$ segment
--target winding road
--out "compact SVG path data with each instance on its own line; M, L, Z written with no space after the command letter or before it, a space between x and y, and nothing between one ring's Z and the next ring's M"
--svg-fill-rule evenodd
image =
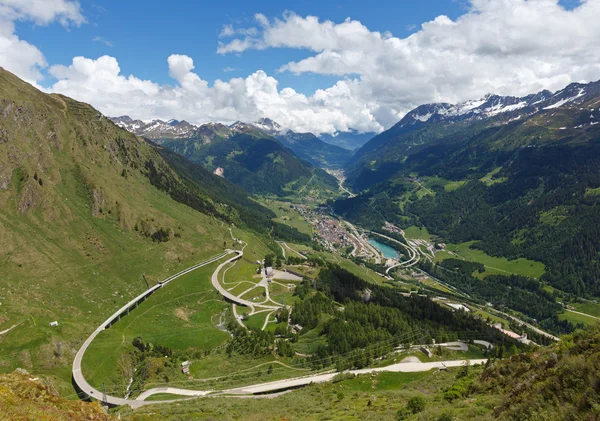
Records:
M74 383L84 395L102 401L111 406L128 405L135 408L145 404L143 401L115 397L107 395L105 400L102 392L96 389L88 383L83 374L81 365L85 353L92 342L102 331L109 328L115 323L119 321L121 317L127 314L139 304L159 289L164 287L174 280L197 269L217 261L234 251L227 251L227 252L211 258L182 271L170 277L145 291L130 301L114 313L99 326L85 341L77 353L73 362L72 371L72 378Z
M109 328L159 289L164 287L174 280L199 268L218 261L231 254L235 255L218 265L212 275L211 281L214 288L225 298L236 305L248 306L253 309L260 307L259 312L273 312L282 307L249 301L236 296L224 288L219 281L219 273L226 266L242 258L246 244L241 250L227 250L223 253L202 262L172 276L145 291L130 301L105 320L87 339L76 354L73 364L72 373L73 381L79 389L83 395L100 401L111 406L128 405L135 409L141 406L159 403L175 402L205 396L216 396L223 395L260 398L271 397L284 390L314 383L320 383L332 380L339 373L333 372L323 373L270 382L217 391L209 390L194 390L169 387L159 387L145 391L135 399L128 399L107 395L91 386L84 377L81 366L84 354L94 339L104 330ZM447 361L423 363L419 362L407 362L394 364L386 367L370 368L348 371L354 374L365 374L375 372L410 372L427 371L437 368L461 366L468 363L473 364L484 364L485 358L477 360ZM177 399L157 401L145 401L149 397L158 394L168 394L179 395ZM413 250L410 262L419 254ZM358 235L356 228L348 223L351 229ZM410 247L407 247L410 255Z

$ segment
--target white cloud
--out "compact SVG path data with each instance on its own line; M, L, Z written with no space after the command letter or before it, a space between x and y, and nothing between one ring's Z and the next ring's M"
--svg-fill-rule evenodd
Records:
M106 39L100 36L96 36L91 40L93 41L102 43L109 47L112 47L113 45L112 41Z
M257 28L253 27L247 28L242 28L234 29L232 25L228 24L223 26L221 31L219 34L219 38L229 38L235 36L235 35L254 36L258 35L259 32Z
M86 21L82 13L80 3L76 0L0 0L0 15L5 20L27 20L32 21L39 25L46 25L56 20L65 26L70 24L79 25Z
M76 57L69 66L52 66L49 71L58 81L48 89L92 104L108 115L128 114L141 119L164 118L186 119L196 124L211 121L252 121L267 116L296 131L331 132L352 128L362 131L378 131L395 123L410 109L423 103L437 101L454 102L474 98L489 93L520 95L547 89L558 89L573 81L588 81L600 78L600 49L596 47L600 34L600 0L585 0L571 10L566 10L555 0L472 0L465 14L454 21L444 15L422 24L416 32L405 38L395 37L391 33L372 31L360 22L350 19L338 23L287 13L281 18L270 19L261 14L255 15L255 25L244 29L225 24L219 35L218 54L241 53L249 49L290 48L311 52L307 58L282 65L279 70L301 75L307 73L337 76L340 80L328 89L319 89L311 95L300 94L291 88L280 88L276 79L260 70L244 78L217 80L211 84L196 73L194 61L188 56L175 54L168 57L168 71L175 83L164 85L122 74L116 58L105 56L95 59ZM78 2L66 0L0 0L0 29L0 63L28 80L39 81L46 62L41 51L15 36L12 21L23 18L43 25L54 21L76 25L84 22Z
M237 120L254 121L267 115L284 126L299 131L332 132L353 129L372 131L381 129L368 105L356 100L360 95L354 91L361 88L353 81L341 81L327 90L317 90L313 96L306 96L288 88L279 90L277 80L262 71L258 71L245 78L233 78L228 81L218 80L211 86L194 72L194 62L190 57L183 55L171 55L168 59L168 73L178 84L174 86L158 84L150 81L122 75L117 60L109 55L94 60L77 56L69 66L51 66L50 73L58 80L48 91L58 92L92 104L107 115L128 115L146 120L157 118L167 119L171 118L184 119L197 124L209 121L233 122Z
M35 83L43 78L40 69L45 68L47 64L44 55L38 48L19 38L14 31L14 21L19 20L28 20L40 25L46 25L56 20L66 27L70 24L79 25L85 22L78 1L62 0L0 0L0 65L31 83Z
M588 81L600 78L600 50L597 45L600 34L600 0L585 0L572 10L566 10L555 0L471 0L469 11L455 21L443 16L422 24L419 31L406 38L394 37L390 34L371 31L359 21L348 19L340 23L320 20L314 16L303 17L290 13L270 21L263 15L254 16L261 29L260 34L237 37L228 43L220 43L217 50L220 54L244 52L249 49L286 48L302 49L314 52L310 57L283 65L280 70L299 74L308 73L357 77L352 94L365 95L354 100L377 104L373 112L383 126L389 126L410 109L425 102L443 101L454 102L472 98L489 93L523 95L543 89L558 89L573 81Z

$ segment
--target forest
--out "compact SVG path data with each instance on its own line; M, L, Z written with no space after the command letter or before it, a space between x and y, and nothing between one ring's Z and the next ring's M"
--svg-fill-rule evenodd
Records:
M398 289L370 284L349 272L335 265L329 264L320 274L313 286L305 282L298 292L304 299L293 306L292 313L292 322L303 326L300 336L305 332L322 325L321 333L327 340L327 346L318 351L319 362L328 357L340 369L365 367L373 359L387 354L394 348L416 343L431 344L434 339L437 343L460 339L484 339L496 343L507 340L499 331L489 326L481 319L462 312L454 312L432 301L427 297L414 295L409 297L403 296ZM514 340L512 345L523 347Z
M512 152L491 151L477 143L426 147L408 157L403 168L387 182L373 186L369 191L356 197L335 202L334 210L350 220L370 228L380 228L385 219L405 228L411 225L424 226L432 233L451 243L475 241L472 247L480 249L490 255L511 259L526 258L544 263L547 269L541 280L560 290L577 295L591 297L600 296L600 260L596 257L600 245L600 197L597 193L600 186L600 145L596 143L577 145L556 145L522 148ZM419 198L414 194L403 193L401 181L416 171L423 177L441 177L449 180L466 181L462 186L452 190L433 187L434 193ZM495 175L486 182L480 180L493 170Z

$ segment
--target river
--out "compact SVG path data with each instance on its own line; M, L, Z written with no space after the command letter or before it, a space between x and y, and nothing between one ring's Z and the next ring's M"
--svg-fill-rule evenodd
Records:
M368 242L373 246L379 250L383 254L385 258L390 258L398 260L399 258L399 254L397 250L385 244L381 243L378 241L373 239L369 239Z

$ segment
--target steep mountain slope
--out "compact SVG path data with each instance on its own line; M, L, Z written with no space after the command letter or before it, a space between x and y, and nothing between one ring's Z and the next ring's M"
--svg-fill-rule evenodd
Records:
M301 241L307 237L284 229L280 230L269 220L275 215L250 201L243 190L197 166L179 162L179 173L161 156L156 147L118 127L91 107L60 95L46 95L6 71L0 69L0 243L0 303L0 331L10 330L0 336L3 357L0 361L0 371L22 367L56 375L66 382L69 377L65 370L82 338L111 312L150 284L223 250L223 243L232 239L224 221L260 232L287 235ZM51 321L59 321L59 327L49 327Z
M106 421L117 420L114 417L107 415L98 403L92 403L68 400L58 395L48 386L44 384L44 380L35 377L22 370L9 374L0 375L0 407L2 411L1 418L7 420L40 420L73 421L85 420L94 421Z
M264 118L253 124L253 126L272 136L285 146L290 149L300 158L320 168L335 169L341 168L352 156L352 152L343 148L323 141L312 133L297 133L290 130L283 130L279 124L267 118Z
M597 228L599 211L600 131L600 83L584 85L573 84L540 103L484 118L470 112L471 116L459 121L445 115L430 116L434 121L420 122L413 113L377 140L382 144L363 154L362 162L353 168L353 186L370 187L369 192L355 198L338 202L336 211L379 227L387 219L405 227L414 224L424 225L432 232L453 243L476 241L471 247L480 248L489 254L513 259L524 257L543 262L548 270L541 279L562 290L577 294L600 295L600 269L596 251L600 245L600 233Z
M251 193L267 193L285 195L300 191L309 181L316 186L335 191L337 186L335 179L323 171L299 159L294 153L258 127L240 122L237 122L230 126L208 123L197 128L190 139L160 139L157 143L212 171L241 186Z
M371 132L362 133L354 130L352 130L345 132L339 132L332 134L326 134L324 133L319 135L320 139L327 143L338 146L353 151L357 150L367 143L371 139L377 135L377 133Z
M385 179L385 175L399 169L402 161L412 154L421 150L424 145L437 144L445 146L470 139L487 129L507 126L520 128L528 133L525 139L541 136L546 140L559 140L565 133L536 133L536 126L541 126L536 119L545 117L552 117L555 111L562 108L575 110L579 105L592 102L600 93L600 81L588 84L574 83L553 94L546 91L520 98L488 95L481 99L454 105L442 103L422 105L411 111L396 125L372 139L353 156L346 166L349 184L359 189L364 189L375 183ZM524 142L519 144L513 143L493 146L511 150L530 143ZM541 123L542 128L547 124Z

